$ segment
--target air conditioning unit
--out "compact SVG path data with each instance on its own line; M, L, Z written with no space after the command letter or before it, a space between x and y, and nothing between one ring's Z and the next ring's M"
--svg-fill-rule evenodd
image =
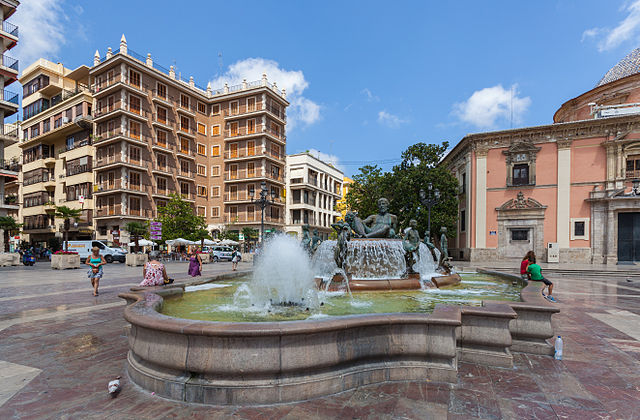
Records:
M63 116L62 119L62 123L64 124L69 123L69 118L65 116Z

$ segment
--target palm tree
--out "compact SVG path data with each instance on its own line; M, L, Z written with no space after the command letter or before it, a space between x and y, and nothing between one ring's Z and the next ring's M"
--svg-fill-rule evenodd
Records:
M201 249L203 248L205 239L211 239L211 236L209 232L204 228L200 228L194 232L192 236L193 240L199 240L201 243Z
M12 232L20 231L19 230L22 224L16 222L14 218L10 216L0 216L0 230L3 230L4 240L4 250L2 251L9 252L9 238Z
M142 223L138 222L130 222L126 224L125 228L130 234L132 236L135 243L135 253L139 252L139 238L143 236L148 230L146 225Z
M72 209L66 206L55 206L55 211L54 215L56 218L60 218L64 220L64 226L63 224L64 231L65 251L69 250L68 249L68 232L70 228L70 221L73 217L73 219L78 220L82 213L82 209Z

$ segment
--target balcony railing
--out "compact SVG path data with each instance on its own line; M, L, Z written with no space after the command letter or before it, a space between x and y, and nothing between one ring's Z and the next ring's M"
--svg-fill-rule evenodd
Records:
M71 176L84 173L90 173L92 170L92 165L88 163L87 164L79 165L67 166L66 175L67 176Z
M142 166L146 165L147 161L143 159L134 158L127 156L123 156L119 154L117 155L112 155L102 156L97 158L95 167L98 168L108 165L116 163L127 163L138 166Z
M179 146L176 150L177 153L188 156L193 157L197 156L196 155L196 151L180 147Z
M156 162L153 167L154 170L160 171L168 173L173 173L176 169L176 167L171 165L161 165Z
M138 217L153 218L153 213L151 209L122 209L122 206L120 205L97 207L96 212L94 217L125 216L133 216Z
M120 128L109 131L105 131L101 134L94 138L93 143L97 145L97 144L120 136L139 141L146 142L150 139L150 136L139 134L141 133L135 133L128 130L123 130Z
M18 26L11 23L5 20L2 20L2 28L3 32L7 33L13 36L18 37Z
M13 70L18 71L19 64L19 60L16 59L8 56L4 54L0 54L0 66L9 68Z
M240 190L235 193L227 192L224 196L224 201L244 201L253 200L257 196L251 197L246 190ZM275 203L284 203L280 197L275 197L273 201ZM257 194L259 195L259 191Z
M94 112L94 118L99 118L103 116L107 115L116 111L123 110L146 118L149 116L150 112L147 110L135 107L131 107L129 103L120 101L111 106L106 105L99 109Z
M180 169L177 174L179 176L190 178L195 178L196 174L195 171L185 170Z
M19 172L21 167L21 165L19 161L13 160L4 160L0 159L0 170L9 171Z
M2 136L7 137L18 139L18 128L14 126L10 125L3 125L0 129L0 135L4 135Z
M235 130L229 129L225 130L225 137L236 137L249 135L258 134L264 132L263 128L264 128L261 124L257 124L254 129L249 129L246 127L239 127Z
M123 190L140 192L147 193L151 193L151 186L143 184L136 184L120 179L115 179L112 181L107 181L96 184L97 192L105 192L117 190Z
M237 109L233 110L225 109L223 113L225 117L238 116L243 116L241 115L262 111L264 110L283 121L286 121L286 116L284 110L280 109L269 104L265 105L264 103L260 102L254 105L253 107L249 107L245 104L241 105Z
M156 122L160 123L166 126L171 127L175 129L176 125L176 121L172 119L167 116L163 118L156 113L154 113L153 116L153 121Z
M194 201L195 199L195 193L180 193L180 196L185 200L189 200Z
M254 212L254 217L248 217L245 215L234 216L232 215L225 215L223 220L227 223L260 223L261 217L259 210ZM265 223L271 223L284 224L284 217L272 217L266 214L265 213L264 219Z
M12 103L18 105L18 94L5 90L0 90L0 100L3 101Z

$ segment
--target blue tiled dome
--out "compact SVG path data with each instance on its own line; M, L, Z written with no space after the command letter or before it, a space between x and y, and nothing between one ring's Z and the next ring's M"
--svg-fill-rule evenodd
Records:
M635 49L620 61L606 73L596 86L597 87L623 78L640 72L640 48Z

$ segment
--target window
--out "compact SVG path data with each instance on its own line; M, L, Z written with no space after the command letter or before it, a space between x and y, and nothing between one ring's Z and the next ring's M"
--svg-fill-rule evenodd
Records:
M238 124L237 122L234 122L230 123L230 136L238 136L239 134L238 128Z
M247 206L247 219L248 221L252 221L255 220L255 210L254 206Z
M461 178L460 194L465 194L466 192L466 173L462 173Z
M180 182L180 190L182 195L188 197L190 196L190 188L188 183L184 182Z
M200 143L198 143L197 146L197 153L201 155L206 156L206 147L204 144Z
M162 130L157 130L157 144L163 147L167 147L167 132Z
M164 171L168 171L167 164L167 157L166 155L162 153L158 153L156 158L157 164L157 168L160 170Z
M54 116L54 128L59 128L62 124L62 113L61 113Z
M250 156L254 156L255 154L255 141L248 141L247 144L247 155Z
M167 89L166 85L158 83L157 84L157 95L158 97L166 99L167 95Z
M219 176L220 174L220 167L219 165L215 165L211 167L211 175L212 177Z
M129 162L134 163L140 163L141 153L141 149L138 147L133 146L129 146Z
M247 134L250 134L255 133L256 126L255 125L255 119L251 119L247 120Z
M216 105L212 105L212 115L219 115L220 113L220 105L218 104L214 104Z
M238 191L237 186L233 185L231 186L229 186L229 195L228 200L229 200L233 201L238 200Z
M197 208L197 212L198 216L206 217L206 207L202 206L198 206Z
M212 125L211 128L211 136L216 136L220 135L220 126L219 124L217 125Z
M141 215L141 202L140 198L136 197L130 197L129 200L129 214L132 215L137 215L137 216Z
M158 193L166 194L167 188L167 179L163 177L158 177L157 180L157 187Z
M189 109L189 97L183 94L180 94L180 106L185 109Z
M206 115L206 105L204 103L198 102L197 104L197 108L198 112Z
M83 105L81 104L77 104L75 108L75 117L79 117L83 115Z
M136 87L140 88L141 86L141 78L140 73L134 71L130 69L129 72L129 84Z
M277 144L273 143L271 143L271 148L270 146L272 156L278 158L280 157L280 148Z
M139 123L131 120L129 120L129 132L130 130L129 136L132 138L140 140L141 138L141 127Z
M237 179L238 177L238 165L230 165L230 179Z
M640 177L640 155L632 155L627 157L626 166L626 178L636 178Z
M220 146L218 145L213 145L211 148L211 156L220 156Z
M513 185L529 185L529 164L515 164L513 167Z
M250 112L255 111L256 107L256 102L255 98L248 98L247 101L247 112Z
M230 147L230 151L229 158L237 158L238 156L238 143L233 143L229 145Z
M206 197L207 195L207 190L206 186L198 185L197 188L197 195L201 197Z
M202 176L206 176L206 166L204 165L198 164L197 167L197 174Z
M180 170L182 174L191 176L190 170L190 166L189 161L184 160L180 160Z
M231 115L235 115L239 113L239 110L238 101L234 101L229 103L229 114Z
M514 241L528 241L528 237L529 229L511 229L511 240Z
M129 111L139 115L141 114L141 99L135 96L131 95L129 97Z
M220 187L218 186L212 186L211 189L211 196L214 197L219 197L220 195Z
M211 217L218 218L220 214L220 208L218 207L211 207Z
M156 201L158 209L160 209L166 206L168 202L165 200L159 199Z
M589 240L589 224L590 218L571 218L571 225L570 240Z
M466 212L465 210L461 210L460 213L460 230L461 232L465 232L466 230Z
M181 130L185 132L189 132L190 122L189 118L184 116L181 116Z
M247 165L247 177L251 178L254 177L255 177L255 163L253 162L249 162Z
M187 139L181 138L180 151L181 153L185 154L189 154L190 150L189 144L189 140Z
M199 134L206 135L206 125L199 123L197 123L197 130Z
M163 124L167 124L167 109L162 107L157 107L157 121Z

